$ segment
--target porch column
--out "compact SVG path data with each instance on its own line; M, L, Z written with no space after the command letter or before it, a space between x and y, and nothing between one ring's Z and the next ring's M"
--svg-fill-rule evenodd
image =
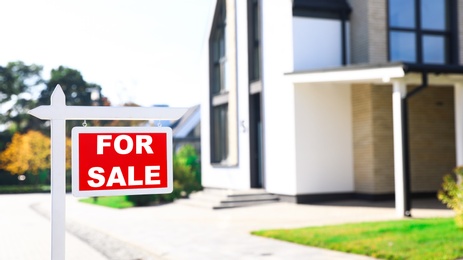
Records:
M395 191L395 203L396 215L400 217L407 216L411 213L406 208L406 189L404 180L405 174L405 164L404 143L405 127L403 119L405 106L403 101L405 98L407 91L405 82L401 81L393 81L393 93L392 97L393 101L393 134L394 156L394 169Z
M454 90L455 115L455 119L456 149L456 162L457 166L463 166L463 82L455 83Z

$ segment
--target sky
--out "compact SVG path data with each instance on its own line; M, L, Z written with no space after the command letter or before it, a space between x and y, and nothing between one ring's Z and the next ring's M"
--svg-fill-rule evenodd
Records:
M213 7L213 0L46 0L42 1L32 0L16 0L0 2L0 65L4 66L10 61L22 61L28 64L35 64L44 66L43 77L48 80L51 70L61 65L80 71L87 82L99 84L102 88L103 95L107 96L113 105L121 105L127 102L132 102L144 106L150 106L156 104L166 104L173 107L186 107L200 104L200 84L198 83L199 59L207 40L208 25Z

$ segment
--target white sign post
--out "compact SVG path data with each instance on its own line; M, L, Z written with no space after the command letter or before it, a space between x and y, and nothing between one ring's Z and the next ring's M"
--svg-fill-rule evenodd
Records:
M65 171L66 149L65 124L66 120L113 120L117 119L122 120L175 120L180 118L186 112L187 108L143 107L113 107L91 106L66 106L64 92L58 84L51 95L51 104L48 106L40 106L29 111L29 114L43 120L50 120L51 124L51 194L52 198L51 221L51 258L55 260L65 259L65 198L66 192Z

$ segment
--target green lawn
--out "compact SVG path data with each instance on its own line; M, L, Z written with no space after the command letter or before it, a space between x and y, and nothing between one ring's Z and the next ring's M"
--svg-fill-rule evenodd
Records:
M128 201L126 196L109 196L107 197L97 197L97 199L91 198L80 199L79 201L82 202L97 205L109 207L119 209L134 207L134 205L132 202Z
M271 230L265 230L252 232L252 234L296 243L304 245L325 248L340 251L370 256L382 259L455 259L463 256L463 230L457 228L453 218L438 218L434 219L417 219L394 221L365 223L293 229Z

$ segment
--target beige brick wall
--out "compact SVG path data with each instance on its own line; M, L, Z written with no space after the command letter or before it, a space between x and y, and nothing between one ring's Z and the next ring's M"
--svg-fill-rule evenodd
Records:
M447 173L450 173L452 169L456 165L455 146L454 103L453 87L430 87L414 96L409 99L409 119L411 160L411 175L412 191L419 192L435 191L439 189L442 182L442 176Z
M383 63L388 61L387 50L388 45L387 36L387 5L386 0L368 0L368 16L369 28L368 26L369 48L368 47L369 55L369 63Z
M354 187L357 192L368 193L373 193L375 189L374 178L374 159L373 161L374 156L372 128L372 102L371 95L372 89L370 85L364 84L366 85L356 85L352 86L352 100L353 122L354 159Z
M348 0L349 4L351 5L352 11L350 15L350 39L351 43L350 46L351 63L355 64L368 62L368 47L369 43L368 38L368 1L362 0Z
M387 5L386 0L348 0L353 10L350 17L351 29L351 33L350 37L351 41L351 61L353 64L364 63L382 63L388 61L387 52Z
M393 155L392 132L392 96L391 87L366 85L352 85L352 91L353 111L354 161L355 191L359 193L375 194L393 192L394 188L393 171ZM389 98L385 98L386 94Z
M359 193L374 194L390 193L394 192L394 168L393 153L392 86L376 86L364 84L366 85L352 85L353 117L354 152L354 161L355 191ZM411 162L412 192L433 192L438 190L442 181L442 176L450 171L455 165L455 140L453 98L453 87L430 87L410 98L409 105L409 115ZM415 87L410 85L409 89Z
M393 148L393 129L392 106L392 86L376 86L372 85L373 93L372 98L373 108L373 112L372 116L373 124L374 151L375 155L374 160L374 166L376 193L389 193L394 191L394 168L393 155L394 157Z

